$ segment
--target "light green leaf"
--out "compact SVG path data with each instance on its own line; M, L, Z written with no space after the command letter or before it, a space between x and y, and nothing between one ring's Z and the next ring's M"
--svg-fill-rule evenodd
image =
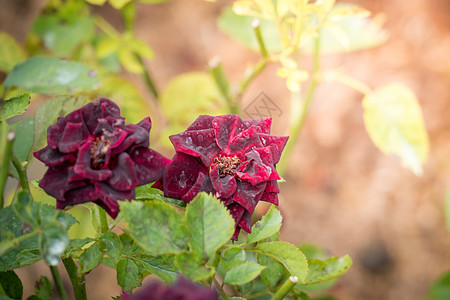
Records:
M184 221L184 217L174 208L162 202L144 202L132 201L134 202L120 201L120 210L123 216L124 221L128 227L128 232L139 245L147 251L155 255L162 254L178 253L187 249L187 230Z
M33 151L37 150L42 147L47 137L47 128L51 125L55 123L58 117L62 117L75 110L85 105L92 100L85 96L59 96L46 101L40 105L36 111L35 116L35 136L34 140Z
M120 38L114 37L107 37L103 39L97 44L96 50L97 56L101 59L106 57L114 53L119 49L120 45Z
M246 251L239 247L235 246L236 247L232 247L228 248L221 253L220 261L225 270L229 270L233 268L246 262L247 258Z
M182 273L188 278L195 281L199 281L211 277L215 272L214 268L210 268L206 267L201 257L195 253L191 252L180 252L175 258L175 264L178 269Z
M6 33L0 32L0 71L6 73L12 70L14 66L24 61L27 55L22 47L19 45L15 39Z
M179 275L175 266L175 261L174 263L175 255L166 255L154 256L144 255L139 258L139 262L150 272L166 282L171 284L177 281Z
M236 15L230 8L226 8L222 13L218 20L218 27L224 32L245 46L252 50L259 52L259 46L252 24L254 17L250 16ZM282 51L282 47L277 24L271 21L260 19L260 29L268 51L276 53Z
M0 115L0 121L5 120L17 115L21 114L29 107L30 103L30 94L26 93L9 99L4 100L4 115Z
M46 94L70 94L91 91L98 88L100 83L95 71L83 64L75 62L46 57L33 57L18 65L16 65L8 75L4 83L4 88L18 87L28 91Z
M34 119L35 118L31 117L21 121L14 129L15 134L16 136L13 145L13 152L22 163L28 160L29 155L34 139Z
M206 260L218 249L223 245L230 240L235 230L235 221L226 208L218 199L211 195L203 192L197 195L186 207L186 221L189 232L189 238L192 251L196 253L205 260Z
M276 260L272 258L258 253L257 258L259 264L268 267L261 272L261 280L265 283L267 287L271 289L275 287L277 283L281 280L285 272L284 266Z
M226 274L224 278L224 283L227 284L237 285L238 284L244 284L249 282L256 278L266 267L253 262L248 262L235 267L229 270Z
M123 8L125 5L132 1L133 0L109 0L110 3L114 8L119 9Z
M131 292L135 288L141 285L142 281L142 277L139 273L138 267L132 259L126 258L122 258L117 265L117 281L119 285L123 290L127 292Z
M292 276L297 276L300 283L304 283L306 279L308 272L308 266L307 261L305 257L301 251L290 243L279 241L265 243L259 244L253 249L258 253L263 254L275 259L281 263L288 270Z
M186 203L182 200L164 197L164 193L160 190L155 188L151 188L153 183L150 184L148 184L136 187L135 192L136 197L135 195L136 200L160 200L165 202L173 206L179 207L180 208L184 208L186 207Z
M445 300L450 299L450 272L446 272L442 274L441 274L440 278L433 283L429 289L427 296L424 300Z
M132 50L127 47L121 47L118 52L118 56L119 60L126 70L132 73L140 74L144 71L143 67L140 63L134 52L132 52Z
M106 3L107 0L84 0L87 2L94 5L104 5L102 4Z
M80 265L80 272L85 273L86 273L97 267L102 262L103 258L103 253L99 246L100 245L96 242L86 249L80 257L79 261Z
M275 206L276 205L271 205L271 206L267 213L263 216L261 220L256 223L252 226L251 234L247 235L247 243L253 243L269 237L271 236L280 230L282 223L282 217L279 211Z
M57 222L53 222L48 224L44 227L39 239L39 248L44 259L46 263L50 266L55 266L59 264L62 255L69 244L69 238L66 229Z
M100 237L99 241L101 242L102 246L103 249L106 250L106 253L112 260L116 265L119 260L119 258L122 253L122 246L121 242L119 238L114 232L108 231Z
M375 145L383 152L387 154L391 153L400 156L404 166L410 169L417 175L422 175L422 163L426 161L429 150L429 142L423 119L421 110L418 102L413 92L408 88L400 84L391 84L381 87L366 95L362 103L364 110L364 120L366 129Z
M339 258L335 257L328 258L324 261L313 259L308 261L309 272L305 284L309 285L324 282L342 275L346 273L351 266L352 265L352 261L349 255L344 256Z

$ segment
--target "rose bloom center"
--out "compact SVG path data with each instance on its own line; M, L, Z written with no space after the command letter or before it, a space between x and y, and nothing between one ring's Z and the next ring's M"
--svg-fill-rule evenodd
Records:
M241 162L241 160L236 156L230 157L219 155L219 156L215 158L213 163L211 167L215 165L217 165L217 166L219 170L219 176L222 178L228 175L234 175L237 169Z
M109 140L105 135L101 135L101 136L96 138L93 142L91 148L91 160L92 168L95 169L99 169L104 165L106 156L108 150L110 145L110 141ZM107 133L106 131L103 133Z

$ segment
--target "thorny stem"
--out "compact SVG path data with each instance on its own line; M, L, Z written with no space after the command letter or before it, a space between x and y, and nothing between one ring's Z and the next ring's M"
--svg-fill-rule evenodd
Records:
M66 270L72 283L74 295L76 300L86 300L87 298L84 275L79 276L78 272L78 268L73 259L70 255L69 257L62 260Z
M272 297L271 300L279 300L284 299L284 297L288 294L298 281L298 277L296 276L290 276L275 293Z
M22 164L18 158L13 153L11 154L12 162L18 174L20 183L23 190L29 193L30 193L30 190L27 175L26 171L24 169Z
M2 143L4 146L2 150L3 154L2 166L0 172L0 210L4 205L4 194L6 182L8 177L9 169L10 158L11 158L13 142L15 138L14 132L8 132L6 135L7 129L8 131L6 121L2 121L2 134L5 138L4 143Z
M289 130L289 140L284 150L284 154L281 159L277 167L278 172L283 176L294 147L299 137L299 133L303 127L305 119L315 92L317 86L320 80L318 75L320 71L320 31L318 31L316 37L314 45L313 66L311 74L311 81L308 89L304 99L302 103L301 108L300 115L298 119L291 118L292 125ZM298 101L299 99L293 95L293 101ZM297 113L296 111L292 115L296 117ZM291 106L295 107L295 103Z
M50 268L55 284L56 288L61 300L68 300L68 298L60 275L58 270L56 266L50 266Z

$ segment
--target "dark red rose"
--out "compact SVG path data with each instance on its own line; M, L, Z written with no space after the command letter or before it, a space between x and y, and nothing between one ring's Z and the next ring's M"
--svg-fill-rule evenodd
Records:
M161 283L151 283L133 295L129 295L125 293L122 297L123 300L219 300L218 296L215 290L213 290L207 287L201 286L191 282L184 277L180 277L176 283L172 287Z
M275 169L288 138L270 135L271 119L244 121L237 115L225 115L216 117L203 115L198 118L186 131L169 137L176 151L171 163L167 167L162 180L154 185L163 190L166 197L181 199L188 203L200 192L210 192L221 200L228 208L236 223L236 229L233 239L236 241L241 228L250 233L251 229L250 218L259 200L265 201L278 205L278 196L279 190L277 182L280 177Z
M57 199L57 208L62 209L68 205L90 202L95 202L106 210L111 217L115 218L119 210L118 200L135 199L135 188L140 185L146 184L157 180L161 177L165 167L171 161L149 148L149 133L151 126L150 118L145 118L136 125L132 124L125 125L125 119L120 116L120 110L117 105L108 99L101 98L57 120L55 124L50 126L47 131L48 146L34 153L35 157L43 162L49 167L39 185L50 195Z

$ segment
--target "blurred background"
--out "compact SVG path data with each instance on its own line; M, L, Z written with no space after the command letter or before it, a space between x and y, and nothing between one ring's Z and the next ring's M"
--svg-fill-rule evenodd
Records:
M341 256L348 253L354 260L353 266L332 290L333 295L342 300L379 299L423 299L431 283L445 271L450 270L450 236L446 226L443 207L446 192L450 185L450 102L450 1L444 0L348 0L386 18L385 28L389 34L389 40L381 46L368 50L339 55L328 55L323 58L323 68L343 67L350 75L374 87L393 82L405 83L416 93L423 111L425 122L430 138L430 154L421 178L404 168L396 157L383 155L372 143L364 127L361 94L341 85L328 83L319 86L302 132L281 186L280 206L283 216L282 239L297 244L308 242L324 248L329 255ZM211 57L219 56L229 80L236 83L240 80L247 64L257 62L260 55L245 48L219 30L217 20L221 12L231 1L208 2L197 0L176 0L154 5L138 4L135 34L153 48L156 58L144 61L153 74L156 86L163 88L174 77L185 72L205 70ZM280 109L281 113L273 116L273 133L280 135L285 134L289 112L289 93L283 80L275 75L280 65L269 65L251 85L243 97L245 108L263 91ZM12 34L19 42L23 42L35 18L46 1L42 0L0 0L0 30ZM113 269L101 268L88 275L88 295L93 299L107 299L120 293ZM93 8L120 31L123 26L120 15L109 5ZM28 278L31 282L47 271L39 270L39 265L34 265L18 272L22 278ZM151 97L138 76L128 75L137 84L146 99ZM37 170L35 175L38 179L43 170Z

